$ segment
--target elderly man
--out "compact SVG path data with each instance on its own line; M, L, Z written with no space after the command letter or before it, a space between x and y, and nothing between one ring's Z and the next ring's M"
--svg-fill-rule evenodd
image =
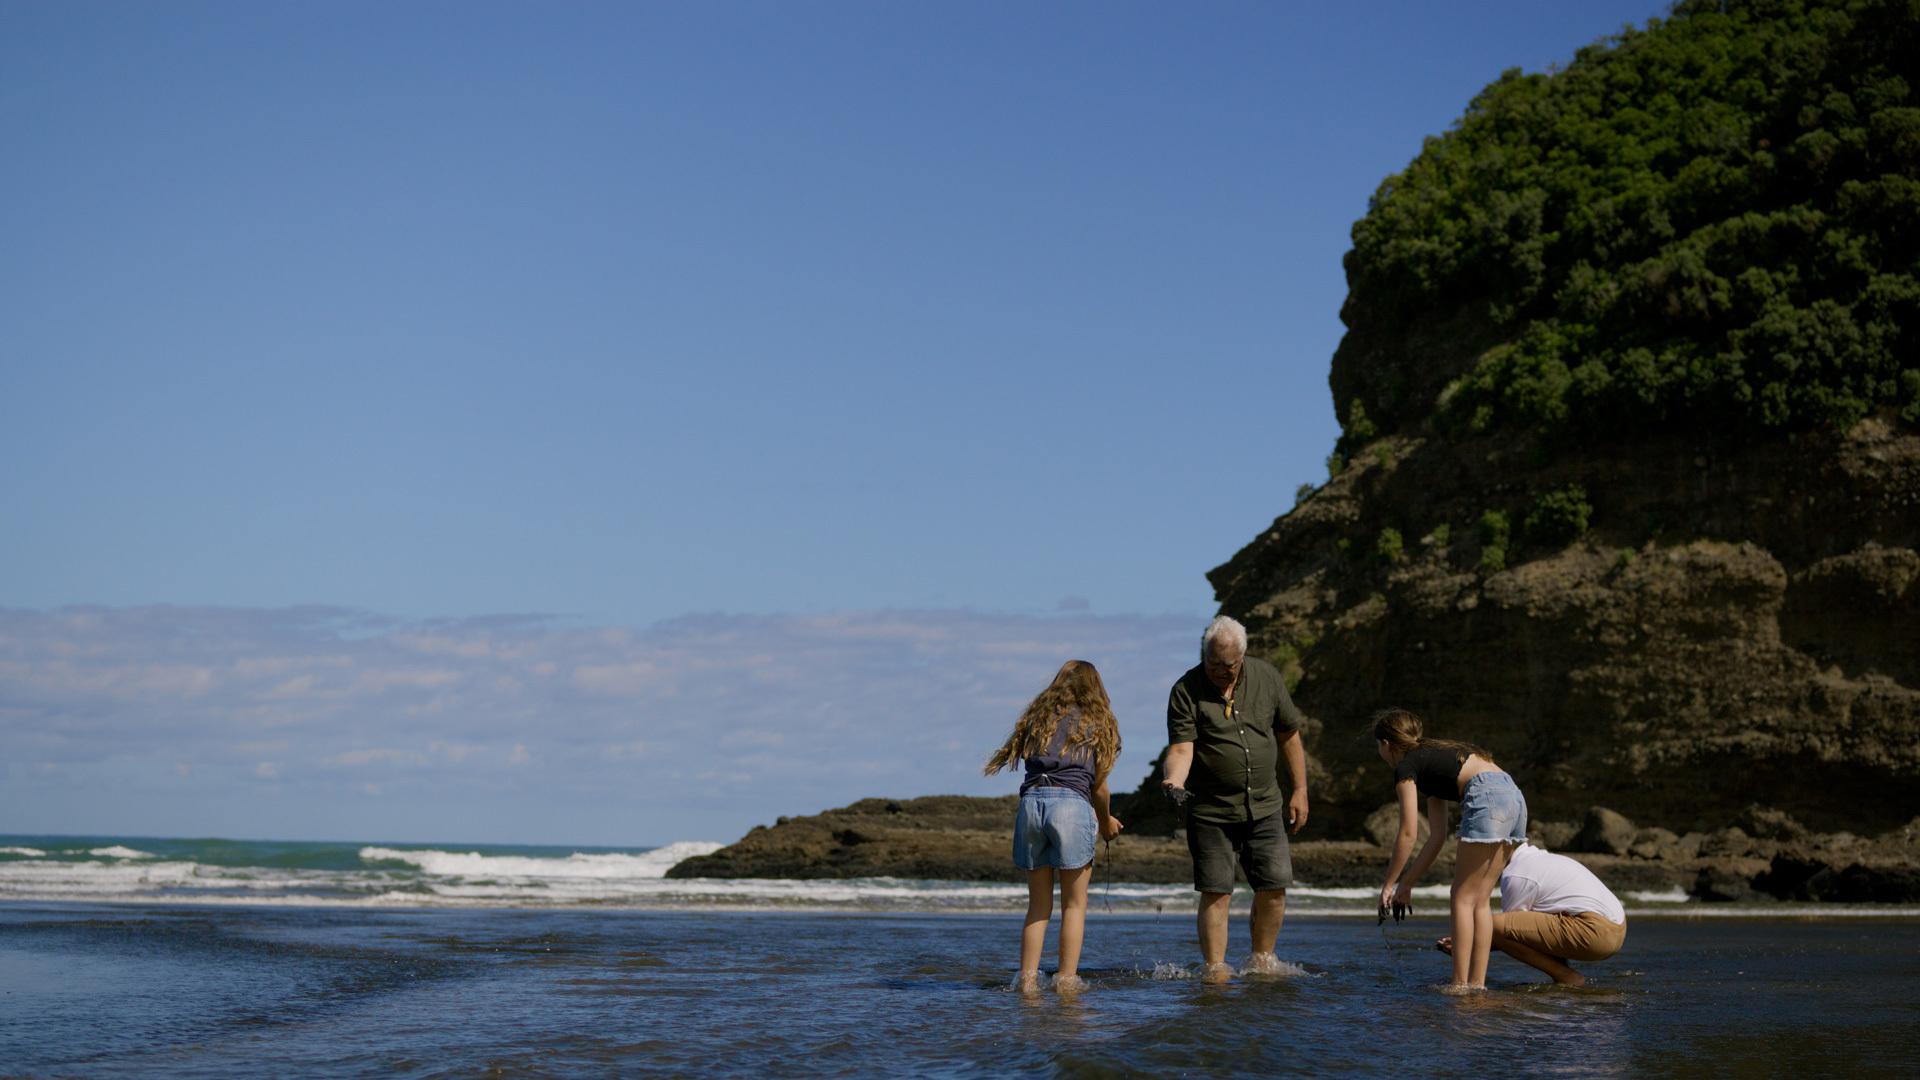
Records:
M1299 732L1303 718L1289 696L1280 672L1267 661L1247 656L1247 634L1241 623L1221 615L1206 628L1201 641L1201 663L1187 672L1172 686L1168 708L1169 745L1164 760L1163 787L1169 797L1185 807L1187 837L1199 899L1197 923L1206 980L1225 981L1233 972L1225 962L1229 906L1236 862L1254 891L1251 972L1276 965L1273 954L1292 877L1288 832L1298 833L1308 818L1305 755ZM1283 801L1276 769L1284 757L1291 795Z

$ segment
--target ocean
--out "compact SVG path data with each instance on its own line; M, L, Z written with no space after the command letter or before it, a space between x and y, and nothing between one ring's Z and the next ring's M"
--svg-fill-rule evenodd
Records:
M713 841L685 841L654 848L620 848L301 842L0 835L0 899L225 905L289 905L358 908L457 908L554 907L667 909L770 908L949 912L1020 911L1027 895L1023 884L875 878L837 880L667 879L666 870L682 859L722 847ZM1094 903L1103 911L1142 913L1186 908L1193 894L1186 885L1119 884L1099 881L1097 864ZM1293 910L1304 913L1370 915L1374 889L1317 887L1303 881L1289 895ZM1686 906L1686 896L1677 891L1626 894L1644 909ZM1416 892L1419 900L1444 907L1447 886L1435 883Z
M1407 924L1379 926L1351 890L1298 889L1279 945L1286 973L1203 986L1196 974L1191 892L1175 887L1094 886L1080 995L1012 992L1022 891L1005 885L886 880L843 882L666 881L665 867L710 843L644 850L159 840L121 837L0 837L0 1074L11 1076L174 1076L1037 1075L1078 1077L1286 1072L1319 1075L1785 1076L1810 1074L1912 1075L1920 1045L1920 910L1696 905L1663 895L1631 899L1627 948L1610 962L1581 966L1594 981L1580 991L1553 987L1530 969L1496 956L1487 993L1457 998L1437 991L1449 968L1431 942L1446 931L1443 900L1431 895ZM1244 918L1235 916L1234 956L1247 950Z

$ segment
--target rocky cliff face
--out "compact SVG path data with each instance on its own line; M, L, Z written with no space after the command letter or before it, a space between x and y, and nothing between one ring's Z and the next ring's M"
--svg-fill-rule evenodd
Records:
M1344 838L1390 796L1390 778L1363 729L1371 710L1392 703L1424 714L1431 733L1484 744L1519 780L1537 817L1575 818L1592 803L1621 807L1642 823L1682 830L1720 828L1749 803L1777 807L1816 828L1874 832L1910 819L1920 802L1920 437L1872 418L1844 433L1808 433L1755 442L1706 432L1661 435L1547 455L1523 438L1394 435L1360 448L1346 469L1209 575L1223 610L1248 624L1254 648L1299 678L1295 699L1316 721L1308 736L1319 834Z
M1300 677L1298 700L1321 724L1312 734L1320 822L1348 833L1387 797L1386 774L1360 729L1371 709L1396 703L1427 715L1433 733L1481 742L1517 775L1537 816L1570 819L1590 804L1613 805L1650 828L1715 830L1753 802L1787 811L1811 828L1868 832L1908 819L1920 799L1920 261L1920 111L1910 74L1920 50L1910 7L1883 0L1813 0L1799 4L1680 0L1668 16L1581 50L1563 70L1504 74L1375 192L1346 259L1345 334L1328 376L1343 432L1330 463L1338 475L1210 575L1223 610L1244 619L1262 649Z

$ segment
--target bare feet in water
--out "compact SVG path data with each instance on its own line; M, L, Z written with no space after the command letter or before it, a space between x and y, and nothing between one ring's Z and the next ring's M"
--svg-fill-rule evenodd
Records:
M1230 982L1233 978L1235 973L1233 967L1229 964L1223 962L1204 965L1201 981L1206 984L1222 984Z
M1451 994L1465 994L1477 991L1484 991L1484 985L1479 986L1463 983L1450 983L1442 991ZM1435 944L1436 949L1444 954L1451 956L1453 951L1453 940L1451 936L1444 936L1437 940Z
M1251 953L1241 970L1241 974L1250 975L1274 976L1298 974L1300 970L1279 959L1276 954L1271 952L1261 953Z
M1013 983L1013 989L1023 994L1031 995L1038 994L1041 988L1040 978L1037 971L1018 972Z
M1085 980L1076 975L1069 974L1055 977L1052 984L1055 991L1062 995L1072 995L1083 991L1087 985Z

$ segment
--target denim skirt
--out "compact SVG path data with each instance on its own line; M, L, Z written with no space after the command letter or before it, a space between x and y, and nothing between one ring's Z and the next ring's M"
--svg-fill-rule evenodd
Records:
M1076 791L1063 787L1041 786L1030 789L1021 795L1014 828L1013 857L1017 868L1030 871L1044 868L1076 869L1090 865L1094 858L1098 830L1094 810L1089 801Z
M1516 844L1525 843L1528 817L1525 800L1511 776L1503 771L1491 770L1479 773L1469 780L1462 797L1462 814L1458 837L1461 842L1486 843L1500 842Z

